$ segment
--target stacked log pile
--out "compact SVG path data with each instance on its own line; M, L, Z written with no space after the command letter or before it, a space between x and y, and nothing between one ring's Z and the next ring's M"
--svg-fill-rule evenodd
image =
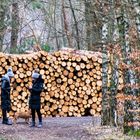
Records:
M98 52L81 51L69 50L63 50L51 54L41 51L37 53L20 55L12 55L0 54L0 77L5 74L9 66L11 66L15 75L15 79L12 79L11 86L11 94L12 110L8 115L13 116L16 111L27 111L29 107L28 106L28 102L30 93L27 88L32 84L32 77L31 79L32 72L35 68L39 68L41 74L42 74L44 81L44 89L41 95L41 112L43 115L43 117L50 116L73 116L96 115L101 115L102 89L102 54Z

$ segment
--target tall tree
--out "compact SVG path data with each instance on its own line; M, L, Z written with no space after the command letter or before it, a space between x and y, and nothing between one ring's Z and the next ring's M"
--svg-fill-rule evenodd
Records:
M96 47L100 47L100 46L102 35L102 21L101 12L102 14L101 2L92 0L87 0L83 1L85 2L85 16L86 28L85 26L86 30L86 39L88 50L94 50L96 45ZM101 13L98 12L100 11Z
M108 36L108 19L104 16L103 20L102 33L102 41L103 45L102 52L102 61L103 59L102 68L102 107L101 120L102 125L110 125L110 111L111 113L110 108L111 110L110 105L110 97L108 83L108 78L109 62L109 53L107 47L108 46L104 44L107 44ZM104 6L104 3L102 3L102 6Z
M65 4L64 0L61 0L62 4L62 9L63 19L64 25L64 29L68 42L68 46L71 48L73 48L72 42L71 33L69 30L68 24L67 17L65 9Z
M78 24L74 10L71 0L69 0L70 8L71 9L74 20L76 33L76 36L77 48L80 49L80 45L79 38L80 40L79 36L79 33Z
M12 15L11 28L12 26L11 35L11 42L10 53L12 53L16 50L18 38L19 26L19 10L18 3L16 2L14 3L12 3Z
M103 9L102 9L104 17L103 17L102 36L102 43L108 45L103 45L103 49L101 50L104 50L103 55L104 57L104 53L108 54L107 52L109 52L109 56L108 58L103 57L103 74L102 80L103 84L102 91L103 95L102 102L102 125L109 125L116 126L117 124L117 115L116 98L118 82L118 76L119 76L117 68L118 66L118 60L115 55L113 47L114 41L113 35L115 30L114 23L114 11L113 7L114 5L113 1L107 1L103 3L102 4ZM112 70L110 70L111 72L111 78L109 82L108 80L108 68ZM108 87L107 83L110 82L109 87ZM104 62L108 62L108 66L107 63ZM112 51L109 51L110 49Z
M126 68L124 72L124 84L126 85L124 88L124 93L126 96L130 96L135 97L130 100L125 100L124 107L125 114L124 119L124 133L128 133L130 131L137 130L139 129L139 125L138 124L140 120L139 119L139 111L138 113L139 107L139 102L134 98L138 98L139 94L138 90L135 86L137 82L137 79L135 71L134 71L130 68ZM131 66L133 65L133 63L129 56L132 52L133 48L133 44L131 39L131 35L130 31L132 27L135 23L134 21L135 15L132 16L131 13L132 13L132 9L131 8L133 7L130 2L131 1L121 1L119 4L119 10L116 12L117 16L118 26L120 37L121 44L122 48L122 54L123 60L126 65Z
M61 49L60 48L58 37L57 32L57 28L56 24L57 26L56 21L56 14L57 2L58 1L54 0L54 22L55 30L55 34L56 42L57 50Z
M1 0L0 5L0 53L2 51L3 47L3 43L5 31L6 28L5 23L5 16L7 8L7 1L3 0Z

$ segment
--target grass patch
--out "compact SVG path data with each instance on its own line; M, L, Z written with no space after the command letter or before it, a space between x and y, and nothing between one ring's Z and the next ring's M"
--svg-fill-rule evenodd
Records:
M2 136L0 136L0 140L9 140L7 139Z
M138 131L129 131L128 135L138 137L140 137L140 130L136 130Z

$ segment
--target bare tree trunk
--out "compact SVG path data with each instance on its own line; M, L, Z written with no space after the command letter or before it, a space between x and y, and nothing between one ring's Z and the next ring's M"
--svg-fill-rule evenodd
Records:
M140 129L140 117L139 119L140 113L140 105L138 100L132 99L134 100L125 100L125 104L124 109L125 107L124 125L124 133L128 133L130 131L136 131ZM125 57L127 56L128 58L126 58L125 63L128 65L134 65L132 60L129 57L129 54L133 52L134 51L132 50L137 48L139 44L136 36L136 40L135 38L134 40L131 34L134 33L131 31L132 27L135 31L136 22L135 21L135 14L133 9L125 7L126 15L126 23L128 28L126 28L126 36L129 36L128 40L126 40L126 46L124 52ZM139 90L136 86L136 84L138 84L137 80L138 82L137 76L134 70L130 69L128 69L126 74L125 79L126 84L130 84L131 85L130 89L129 87L126 88L125 93L127 95L131 95L135 98L138 99L139 97ZM134 10L133 4L129 0L126 2L130 3ZM138 34L137 35L138 37Z
M5 6L7 5L5 1L3 0L0 2L0 53L3 49L3 44L4 36L4 32L6 28L4 18L5 20L5 15L7 7Z
M121 2L120 13L116 13L119 15L117 15L118 27L120 35L120 38L122 46L122 51L124 63L129 66L134 64L133 63L129 57L130 53L131 55L132 49L130 37L129 31L132 25L132 22L134 25L134 17L131 15L130 15L132 11L131 10L133 9L128 9L131 7L126 5L124 6ZM131 100L125 100L124 107L124 113L125 111L124 120L124 133L127 133L131 131L136 131L140 129L139 122L140 122L139 118L139 114L140 114L138 110L139 110L140 106L138 101L133 99ZM137 81L136 73L131 69L126 69L124 73L124 83L125 85L130 85L130 87L125 86L127 87L124 88L124 93L126 96L130 95L136 98L140 97L139 96L139 93L137 88L133 87L136 85ZM128 3L130 4L129 1Z
M110 109L111 107L110 114L110 122L112 126L116 126L118 125L118 121L117 104L117 100L116 98L118 86L119 74L118 69L119 61L116 55L115 49L114 51L112 44L114 44L115 40L114 39L114 35L113 37L115 30L115 16L114 5L115 5L113 0L111 0L105 5L107 5L108 13L109 11L108 16L109 21L108 26L108 42L111 43L111 46L108 47L110 47L112 51L110 51L111 58L110 60L112 71L111 75L110 94Z
M102 66L102 105L101 120L101 124L104 125L110 125L110 98L108 92L108 69L109 63L108 54L106 49L106 45L103 49L103 50L102 54L103 52L102 61L103 61Z
M103 76L104 74L102 81L103 79L103 86L102 90L103 94L102 106L103 110L102 117L102 125L108 125L117 126L117 105L116 96L117 92L118 80L119 76L117 68L119 63L119 62L115 55L114 51L113 51L110 53L108 60L109 58L109 64L111 69L111 73L110 86L108 90L107 83L106 84L105 81L108 82L107 79L108 79L106 74L104 73L107 72L108 74L107 68L108 70L108 66L104 64L103 65ZM104 48L106 51L110 48L113 50L113 45L111 44L114 44L114 40L113 35L115 30L114 23L114 15L115 15L113 7L114 6L114 2L112 1L107 1L101 4L104 8L103 7L103 12L104 16L103 21L104 22L102 30L102 43L107 44ZM104 56L103 58L105 59ZM104 59L103 62L105 61Z
M117 102L116 98L118 85L119 74L118 69L119 62L118 58L115 57L115 54L114 56L112 52L110 62L112 66L111 80L110 91L111 95L110 93L111 98L110 96L111 99L110 104L111 110L110 117L111 115L110 119L111 119L110 121L112 126L118 126L118 119L117 106Z
M64 30L66 34L68 42L69 47L72 48L73 48L72 45L71 35L69 29L68 28L68 24L67 20L66 15L64 4L64 0L62 0L62 10L64 21Z
M5 12L1 11L0 12L0 52L2 52L3 44L4 35L5 25L4 24Z
M65 47L67 43L67 40L65 36L65 33L64 32L62 38L63 46L64 47ZM61 18L61 25L62 31L65 32L64 28L64 24L63 19L64 21L63 17L63 13L62 11Z
M137 28L138 36L140 42L140 11L139 13L140 5L140 1L138 0L131 0L132 4L134 8L134 13L136 14L135 17L135 21Z
M11 39L11 44L10 53L11 53L15 52L17 45L18 36L19 26L19 12L18 3L13 3L12 6L12 24Z
M89 50L95 50L95 47L100 47L101 40L102 34L102 20L101 15L97 12L101 11L99 12L103 11L101 9L101 3L96 2L92 0L85 0L85 12L86 28L86 39L87 45Z
M56 24L56 0L55 0L54 9L54 22L55 32L55 36L56 40L57 50L61 49L60 48L60 47L57 35L57 31L56 27L57 29Z
M102 60L103 58L102 74L103 72L102 79L102 95L103 93L102 100L102 112L101 117L102 125L110 125L110 118L111 112L110 101L110 97L108 85L108 69L110 64L108 63L110 63L109 56L107 48L108 47L107 45L103 45L103 53ZM105 16L103 19L102 35L102 42L103 44L107 44L108 40L108 29L109 27L108 20ZM102 6L104 6L104 3L102 3ZM105 55L106 53L106 57Z
M72 13L74 20L75 24L76 36L77 48L80 49L79 35L78 24L76 18L76 17L72 4L71 0L69 0L69 2Z

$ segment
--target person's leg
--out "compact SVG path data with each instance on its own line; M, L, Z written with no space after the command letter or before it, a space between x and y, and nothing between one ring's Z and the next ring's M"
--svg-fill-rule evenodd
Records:
M42 116L40 110L41 109L36 109L37 114L38 116L39 122L42 122Z
M35 126L35 109L31 109L32 118L32 122L30 126L32 127Z
M8 120L7 115L7 114L6 110L2 109L3 120L2 123L5 124L6 124Z
M7 110L2 110L3 120L2 122L3 124L12 125L12 122L8 120L7 114Z
M38 127L42 127L42 115L40 111L40 109L36 109L37 115L38 115L39 123Z

